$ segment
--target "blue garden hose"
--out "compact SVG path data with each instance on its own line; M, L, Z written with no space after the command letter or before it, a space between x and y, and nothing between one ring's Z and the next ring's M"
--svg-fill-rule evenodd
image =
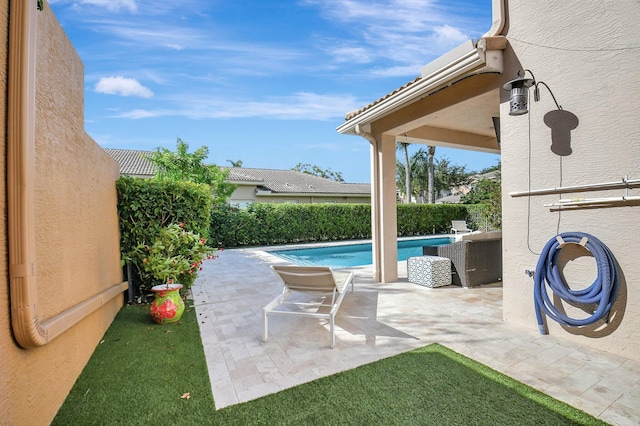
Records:
M579 232L562 233L548 241L540 256L534 276L534 299L539 330L541 334L547 334L544 324L543 313L562 325L578 327L595 323L607 315L616 299L619 287L619 276L616 262L610 250L598 239L588 234ZM557 265L557 257L564 243L582 244L595 258L597 270L597 276L595 280L589 287L579 290L571 290L564 281ZM582 319L573 319L557 309L552 302L546 289L547 283L554 294L571 304L597 304L597 308L590 317Z

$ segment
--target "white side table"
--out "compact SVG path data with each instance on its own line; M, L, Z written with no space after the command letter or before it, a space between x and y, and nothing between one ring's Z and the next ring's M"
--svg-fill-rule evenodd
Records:
M442 286L451 285L452 281L451 264L451 260L447 258L435 256L418 256L407 258L407 273L409 282L433 288Z

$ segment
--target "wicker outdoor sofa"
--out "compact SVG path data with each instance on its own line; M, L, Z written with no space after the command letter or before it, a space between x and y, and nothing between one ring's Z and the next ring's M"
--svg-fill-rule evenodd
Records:
M461 241L439 246L423 246L423 255L437 256L451 259L452 275L452 283L464 287L471 287L500 281L502 276L502 240L500 231L472 234L464 235Z

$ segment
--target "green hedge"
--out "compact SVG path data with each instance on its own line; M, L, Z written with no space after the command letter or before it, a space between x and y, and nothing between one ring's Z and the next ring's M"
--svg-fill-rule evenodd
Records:
M186 230L191 231L207 238L209 234L212 202L211 190L209 185L178 181L159 181L139 178L121 177L116 183L118 194L118 208L121 236L121 252L124 258L132 255L136 246L143 244L151 245L158 235L161 229L172 223L183 223ZM146 282L150 279L141 273L135 264L137 272L134 282L144 290L150 288L151 282Z
M216 206L212 209L210 234L211 244L228 248L246 246L252 246L371 238L371 206L367 204L278 204L254 203L245 210L224 205ZM449 232L452 220L466 220L475 229L484 228L476 219L484 206L453 204L401 204L397 206L398 236L424 235ZM468 211L473 211L475 215L470 215Z
M468 212L468 222L473 224L473 229L482 229L488 231L497 230L501 229L501 211L497 211L489 205L483 204L475 204L471 205L466 205Z
M212 244L225 247L266 245L318 241L326 241L359 238L369 238L371 231L370 206L365 204L274 204L254 203L244 210L224 205L215 206L212 210L210 235Z
M467 209L465 205L457 204L399 204L397 207L397 222L398 236L409 236L430 234L449 233L452 220L466 220L468 215Z

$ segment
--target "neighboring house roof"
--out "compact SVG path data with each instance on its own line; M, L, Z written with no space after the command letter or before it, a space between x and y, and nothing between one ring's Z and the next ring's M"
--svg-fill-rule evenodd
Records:
M120 165L120 174L124 175L144 177L152 177L154 174L154 168L152 163L143 156L143 154L152 154L151 151L132 150L122 149L115 149L105 148L105 151Z
M291 170L282 170L232 167L227 178L228 182L236 184L256 184L261 191L271 192L273 194L327 194L350 195L364 195L369 196L371 192L371 188L370 184L338 182L333 180Z
M252 168L232 167L226 180L230 183L241 185L256 185L260 191L267 193L292 195L297 194L314 194L318 195L325 194L349 196L370 196L371 190L371 185L366 183L349 183L339 182L324 178L291 170L283 170ZM120 166L120 174L141 177L152 177L154 173L153 164L142 155L151 153L151 151L128 150L122 149L105 149Z
M462 196L461 194L455 194L457 195L452 195L440 198L435 201L436 204L458 203L460 203Z
M479 174L472 177L472 182L477 182L484 179L493 180L500 180L500 170L495 170L483 174Z

